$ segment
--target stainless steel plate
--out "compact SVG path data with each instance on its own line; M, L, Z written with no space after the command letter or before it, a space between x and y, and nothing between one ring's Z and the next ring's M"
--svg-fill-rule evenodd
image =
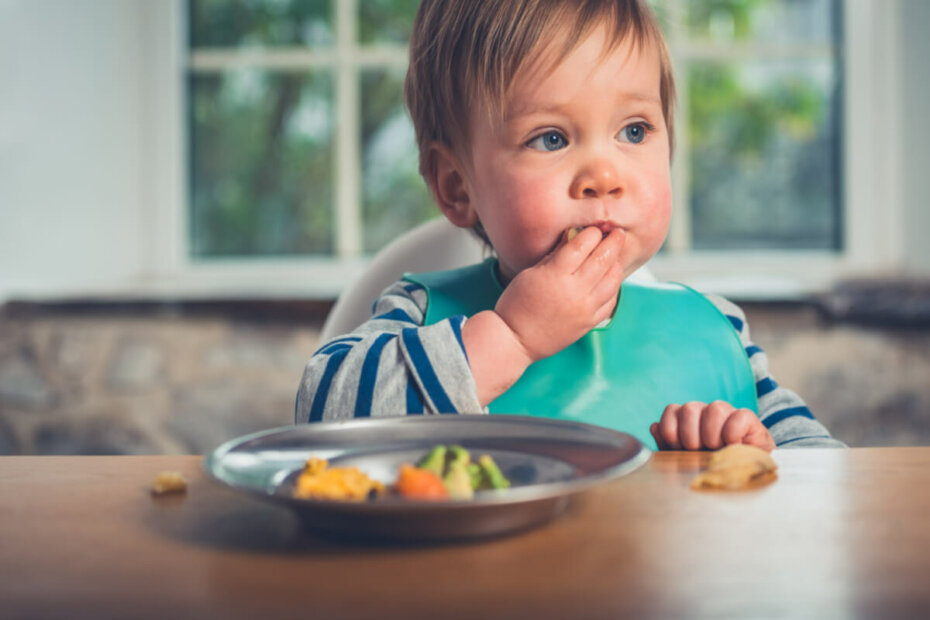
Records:
M631 435L586 424L511 415L445 415L351 420L284 427L248 435L223 444L207 456L204 463L205 472L222 483L264 499L292 507L311 531L320 534L413 541L453 540L498 535L535 526L554 518L566 507L569 497L595 484L628 474L648 461L652 452ZM429 502L388 497L363 503L298 499L292 496L295 479L310 456L327 459L332 466L356 466L384 484L394 483L400 464L414 462L435 444L460 444L476 456L489 453L513 485L507 490L478 492L473 500Z

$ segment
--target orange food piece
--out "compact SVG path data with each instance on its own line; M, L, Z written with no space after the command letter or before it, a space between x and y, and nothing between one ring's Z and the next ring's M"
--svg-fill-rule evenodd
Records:
M306 463L305 468L296 481L294 496L303 499L314 499L356 501L366 501L372 493L379 495L384 492L383 484L371 479L356 467L329 467L326 459L310 458Z
M441 478L431 471L415 467L409 464L402 464L400 469L396 485L396 489L401 496L410 499L432 500L447 499L448 493Z

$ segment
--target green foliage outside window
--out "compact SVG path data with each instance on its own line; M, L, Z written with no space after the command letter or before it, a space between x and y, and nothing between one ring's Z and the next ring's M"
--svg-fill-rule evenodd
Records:
M413 128L402 104L403 71L368 70L362 73L362 129L363 159L362 193L363 197L363 242L365 252L373 253L404 232L419 223L438 216L439 212L432 200L418 171L418 155Z
M315 46L331 44L334 40L333 27L333 5L330 0L191 0L189 4L188 29L192 46L231 48L243 46L285 46L304 45Z
M358 4L359 12L359 39L362 44L394 43L399 44L406 44L409 38L414 17L420 0L359 0Z
M706 249L748 248L833 249L837 244L834 210L838 178L830 92L819 86L815 78L793 67L781 73L768 62L739 67L721 63L694 64L689 75L689 125L692 231L694 247ZM765 76L763 85L756 91L745 87L747 80L739 78L740 71Z
M248 69L240 69L219 74L197 75L190 80L191 136L194 149L191 165L192 185L190 223L192 256L200 257L264 256L298 254L329 254L332 250L332 87L330 74L308 76Z

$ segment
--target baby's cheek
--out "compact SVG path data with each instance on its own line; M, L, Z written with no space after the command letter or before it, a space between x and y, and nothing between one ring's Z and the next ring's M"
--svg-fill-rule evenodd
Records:
M651 186L651 190L647 195L643 203L646 207L643 216L643 224L645 229L649 231L651 237L659 237L657 242L660 246L667 233L671 217L672 197L670 185L661 181Z
M559 195L552 189L541 183L527 183L516 188L511 197L511 206L516 227L520 232L519 239L528 260L534 263L551 249L552 244L556 241L559 233L565 226L565 215L559 207Z

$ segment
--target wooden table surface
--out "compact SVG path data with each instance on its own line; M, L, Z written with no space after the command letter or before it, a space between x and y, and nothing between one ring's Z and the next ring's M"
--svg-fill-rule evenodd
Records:
M244 617L369 617L514 618L835 617L910 618L930 615L930 448L885 448L877 449L775 451L780 476L773 484L747 493L693 492L688 483L708 457L698 453L660 453L636 473L578 495L563 516L540 528L499 539L462 544L423 546L374 546L321 540L304 533L290 510L231 491L204 477L198 456L88 457L0 457L0 617ZM187 495L152 497L147 489L161 470L179 470L191 481Z

